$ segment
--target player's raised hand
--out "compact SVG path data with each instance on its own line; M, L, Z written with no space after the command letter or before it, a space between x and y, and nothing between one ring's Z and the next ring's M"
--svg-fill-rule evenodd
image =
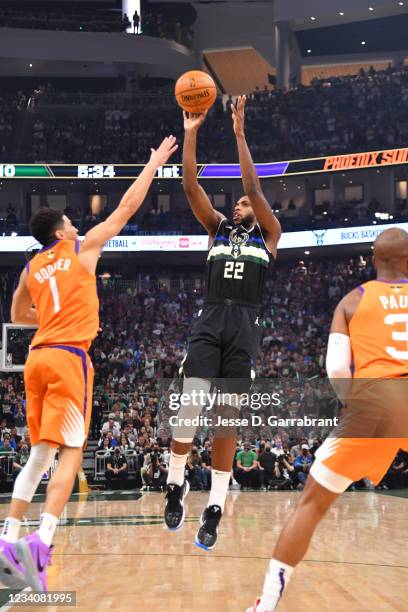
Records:
M246 99L245 95L238 97L236 104L237 105L231 104L231 108L233 124L233 128L236 136L244 135L245 110Z
M199 128L204 122L207 116L207 111L199 114L195 114L187 111L183 111L184 123L184 127L185 131L191 131L198 130Z
M170 157L178 148L175 137L171 135L165 138L157 149L151 148L151 152L150 163L152 163L158 167L166 163Z

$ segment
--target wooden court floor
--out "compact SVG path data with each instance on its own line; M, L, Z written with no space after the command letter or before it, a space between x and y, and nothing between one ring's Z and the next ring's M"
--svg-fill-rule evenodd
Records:
M148 493L137 499L137 495L127 492L102 495L77 496L68 506L56 535L53 565L49 569L49 589L76 591L77 603L76 610L87 611L106 610L174 612L245 612L261 589L265 570L275 541L283 523L300 493L273 492L267 493L233 491L229 495L216 550L207 553L192 544L200 515L209 493L190 493L187 502L187 520L181 532L168 532L162 526L162 494ZM325 612L408 611L408 500L403 497L369 492L345 493L321 525L303 563L297 569L279 608L280 612ZM37 519L43 503L37 500L30 509L28 519ZM0 506L1 520L6 516L7 505ZM57 611L62 608L41 606L41 610ZM28 610L14 606L11 610Z

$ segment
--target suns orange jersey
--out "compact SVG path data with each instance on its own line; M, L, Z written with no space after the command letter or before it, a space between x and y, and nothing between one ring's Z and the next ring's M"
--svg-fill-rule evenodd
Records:
M385 378L401 376L408 373L408 281L403 280L398 282L371 281L364 284L359 288L362 294L361 300L349 324L350 337L355 369L354 376L360 378Z
M99 326L99 304L96 287L96 278L85 269L78 258L79 242L70 240L60 240L43 249L27 264L27 285L37 312L39 328L33 339L32 346L52 344L81 345L87 350L97 334Z

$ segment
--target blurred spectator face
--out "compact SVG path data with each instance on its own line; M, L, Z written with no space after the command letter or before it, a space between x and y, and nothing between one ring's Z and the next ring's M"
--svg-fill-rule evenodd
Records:
M11 450L10 440L8 439L4 439L3 444L3 448L5 449L9 449Z

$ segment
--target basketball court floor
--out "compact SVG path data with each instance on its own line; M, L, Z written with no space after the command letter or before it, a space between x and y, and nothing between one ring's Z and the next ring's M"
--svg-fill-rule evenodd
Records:
M94 493L73 495L56 533L53 563L48 572L50 590L76 591L76 610L90 611L103 610L183 612L244 612L261 590L266 567L282 524L299 496L298 492L230 492L219 534L219 542L214 552L204 552L193 544L199 516L209 493L191 492L187 499L187 520L181 532L169 532L164 529L162 517L163 497L158 493L118 492L108 494ZM408 609L408 549L406 533L408 522L406 491L396 495L371 492L353 492L342 495L321 525L303 563L295 574L278 611L285 612L346 611L350 612L404 611ZM44 500L38 495L29 512L26 528L34 529ZM0 519L6 516L8 497L0 497ZM41 610L55 611L60 608L50 606ZM28 609L15 606L11 610Z

